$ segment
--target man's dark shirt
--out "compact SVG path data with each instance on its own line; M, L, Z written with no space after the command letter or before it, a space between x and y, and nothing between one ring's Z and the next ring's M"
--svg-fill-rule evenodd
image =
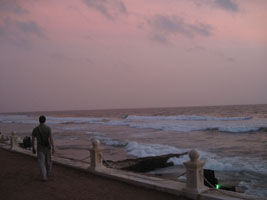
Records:
M44 124L40 124L40 125L34 128L32 132L32 136L36 137L37 139L37 151L42 151L45 147L41 145L41 140L44 141L48 141L49 143L49 144L48 148L51 149L51 145L49 139L51 136L51 128L47 126ZM38 128L39 126L39 130L38 132Z

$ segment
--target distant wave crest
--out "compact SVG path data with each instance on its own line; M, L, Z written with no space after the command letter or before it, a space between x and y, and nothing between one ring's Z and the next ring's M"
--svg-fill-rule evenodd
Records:
M132 128L143 129L151 129L167 131L185 132L200 131L210 131L212 130L221 132L232 133L246 133L260 131L267 131L267 119L258 119L247 116L239 117L224 117L202 116L193 115L187 116L183 115L171 116L139 116L131 115L124 119L104 118L76 117L53 117L47 116L47 124L97 124L109 126L127 126ZM38 121L26 115L0 115L0 122L3 123L34 124L38 124ZM55 128L67 131L84 130L83 127L57 127Z
M133 120L182 120L199 121L227 121L244 120L248 120L253 118L249 116L237 117L222 117L206 116L188 115L167 116L143 116L129 115L131 116L127 116L126 119Z

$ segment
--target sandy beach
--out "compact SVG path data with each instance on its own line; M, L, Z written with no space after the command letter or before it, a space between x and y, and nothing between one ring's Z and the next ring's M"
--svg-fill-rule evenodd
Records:
M106 199L110 200L117 199L147 199L159 200L163 199L165 200L184 199L171 195L130 185L109 179L104 178L77 170L56 165L53 166L53 177L50 177L48 181L42 183L39 178L39 168L36 160L32 158L12 152L6 150L0 149L0 197L6 200L23 199L31 199L38 198L39 200L50 199L80 199L78 200L87 199L85 200L92 199L96 200L99 199Z

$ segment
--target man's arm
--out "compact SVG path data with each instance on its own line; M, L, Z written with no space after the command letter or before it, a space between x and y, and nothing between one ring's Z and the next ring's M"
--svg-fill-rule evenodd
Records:
M32 136L32 151L34 155L36 153L35 146L35 136Z
M52 150L52 154L56 153L55 152L54 142L53 138L52 133L50 133L50 137L49 138Z

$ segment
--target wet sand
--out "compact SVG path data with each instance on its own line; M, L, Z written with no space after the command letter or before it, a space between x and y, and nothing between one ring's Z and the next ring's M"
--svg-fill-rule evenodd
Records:
M9 200L20 199L33 199L38 198L39 200L54 199L60 200L73 199L100 200L130 199L147 200L151 199L156 200L171 200L184 199L176 196L156 191L133 186L128 184L105 178L77 170L56 165L53 166L53 176L51 177L45 182L40 181L39 174L39 167L36 159L5 150L0 149L0 193L1 199Z

